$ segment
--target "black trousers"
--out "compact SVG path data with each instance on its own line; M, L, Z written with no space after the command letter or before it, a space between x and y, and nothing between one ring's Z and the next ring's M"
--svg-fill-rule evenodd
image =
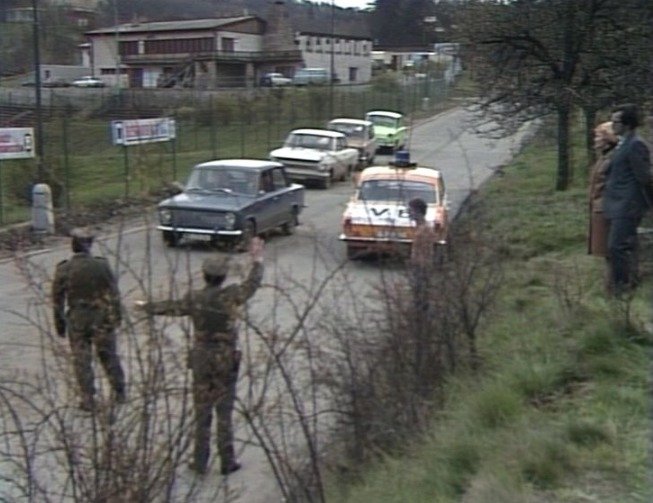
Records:
M611 281L613 289L616 294L622 293L626 290L635 286L637 281L637 228L640 222L641 218L614 218L610 220L610 228L608 238L608 246Z

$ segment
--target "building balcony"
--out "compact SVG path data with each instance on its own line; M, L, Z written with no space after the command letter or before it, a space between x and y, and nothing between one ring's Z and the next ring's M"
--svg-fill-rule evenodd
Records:
M253 62L257 63L266 62L281 62L302 61L301 51L297 50L291 50L287 51L212 51L188 53L160 54L143 54L121 55L121 61L125 64L176 64L182 61L187 61L191 60L200 61L213 61L226 63L231 62L244 63Z

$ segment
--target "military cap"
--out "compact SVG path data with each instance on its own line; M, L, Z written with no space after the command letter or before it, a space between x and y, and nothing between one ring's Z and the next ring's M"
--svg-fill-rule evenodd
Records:
M92 241L95 237L94 233L88 228L84 227L80 227L70 230L70 237L76 240L81 241Z
M209 258L204 260L202 267L202 271L205 275L210 276L226 276L228 272L229 261L227 257L218 256Z

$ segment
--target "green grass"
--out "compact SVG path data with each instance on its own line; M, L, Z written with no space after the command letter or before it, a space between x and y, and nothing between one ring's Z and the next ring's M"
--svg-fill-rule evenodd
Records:
M162 187L172 180L184 181L193 165L210 159L243 158L267 158L271 150L280 146L290 130L300 127L322 127L331 117L331 96L328 88L309 88L303 89L283 88L241 96L228 94L203 104L194 103L192 93L187 103L172 106L162 114L175 117L177 125L177 138L174 145L169 142L128 147L126 155L124 149L111 144L110 123L108 119L92 118L91 109L72 117L51 116L44 124L44 167L48 174L46 180L40 179L35 160L3 161L0 183L3 209L1 225L24 220L29 211L29 188L37 181L44 181L52 187L55 204L75 212L85 212L89 207L115 205L117 200L146 201L159 198ZM377 108L397 110L414 117L424 114L431 115L456 104L444 91L435 85L427 89L421 83L402 92L377 90L374 85L367 89L333 89L333 116L362 117L366 111ZM423 111L422 98L427 92L431 98L429 108ZM468 94L465 85L455 95L463 96Z
M605 300L602 287L603 260L586 255L586 190L584 176L577 176L569 191L554 192L555 146L540 137L482 191L480 204L471 218L480 218L489 235L500 242L507 273L496 307L478 341L483 363L479 374L458 374L446 385L447 403L435 413L431 428L402 453L373 463L360 482L333 492L328 500L350 503L431 502L509 503L514 502L643 502L652 500L647 453L650 444L648 412L650 408L648 372L651 339L641 328L651 318L648 277L631 304L628 319L621 305ZM582 174L584 158L578 147L576 172Z

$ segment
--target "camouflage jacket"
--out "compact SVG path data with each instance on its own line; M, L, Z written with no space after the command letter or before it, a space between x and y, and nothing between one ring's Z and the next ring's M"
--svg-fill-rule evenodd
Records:
M66 304L69 309L90 307L103 310L112 318L115 326L121 322L120 295L116 279L106 259L99 257L95 257L87 253L76 253L70 259L60 262L56 267L52 290L52 295L55 320L60 321L65 319Z
M157 315L190 316L194 327L194 339L196 345L207 346L219 343L225 343L235 346L237 337L236 328L237 321L241 316L241 307L248 299L252 297L261 284L263 273L263 264L256 262L252 267L247 278L241 283L224 286L213 286L207 285L204 289L188 291L180 300L168 300L148 303L144 307L147 313Z

